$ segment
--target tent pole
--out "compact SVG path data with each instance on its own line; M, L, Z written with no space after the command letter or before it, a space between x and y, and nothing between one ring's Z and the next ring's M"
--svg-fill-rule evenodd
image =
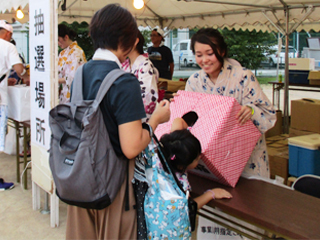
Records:
M286 6L285 10L286 22L285 44L285 50L286 48L285 55L285 75L284 94L284 122L283 131L284 133L288 133L289 131L289 104L288 106L289 100L289 88L288 90L289 82L289 69L288 64L289 58L288 54L289 36L289 10L287 6Z

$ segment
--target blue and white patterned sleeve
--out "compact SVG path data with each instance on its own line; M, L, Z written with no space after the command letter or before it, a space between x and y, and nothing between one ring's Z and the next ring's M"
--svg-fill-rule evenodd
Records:
M260 132L264 133L268 130L273 127L276 121L275 111L270 101L264 93L261 88L256 78L253 73L249 70L245 70L241 80L244 85L241 105L246 105L251 107L254 109L254 113L251 119Z
M185 90L186 91L195 92L196 90L196 85L199 84L200 84L200 80L199 71L195 73L190 76L186 83Z

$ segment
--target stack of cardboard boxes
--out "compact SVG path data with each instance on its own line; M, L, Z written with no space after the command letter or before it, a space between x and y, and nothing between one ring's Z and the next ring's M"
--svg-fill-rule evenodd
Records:
M279 129L279 125L282 126L282 115L278 111L277 122L274 128L270 130L266 133L266 137L268 149L269 160L270 174L272 179L276 178L277 176L283 178L285 184L289 176L290 171L289 166L289 153L288 138L292 137L315 134L320 134L320 100L303 98L303 99L295 100L291 101L291 122L289 130L289 134L281 134L281 126Z
M306 135L317 133L320 133L320 100L314 99L305 98L297 100L291 100L291 122L289 132L290 137Z
M288 142L287 138L290 136L287 134L283 134L282 128L283 122L282 112L279 110L277 110L277 121L274 126L274 127L269 130L265 133L269 162L270 176L272 179L279 178L286 184L288 177Z
M266 139L267 143L267 148L269 159L269 163L270 175L271 179L280 178L278 177L282 178L283 183L287 185L288 173L288 161L289 157L288 152L288 134L281 134L279 135L273 136Z
M314 99L305 98L303 99L295 100L291 101L291 122L289 132L289 174L293 176L298 177L305 174L313 174L320 175L320 151L318 150L320 146L320 100Z
M320 71L310 71L308 77L310 86L311 85L320 85Z

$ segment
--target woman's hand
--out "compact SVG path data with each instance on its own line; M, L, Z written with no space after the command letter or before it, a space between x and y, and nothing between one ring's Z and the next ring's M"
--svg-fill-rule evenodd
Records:
M174 102L174 98L174 97L179 96L179 94L175 92L175 93L172 94L172 96L173 98L170 98L170 102Z
M246 123L250 118L251 120L252 113L252 109L248 106L242 106L236 117L237 118L240 125L242 125Z
M58 83L61 84L65 84L66 82L65 78L59 78Z

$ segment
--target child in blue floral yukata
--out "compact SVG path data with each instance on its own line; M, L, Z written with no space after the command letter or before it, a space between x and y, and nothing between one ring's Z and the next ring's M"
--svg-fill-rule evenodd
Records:
M189 127L186 121L182 118L177 118L172 122L171 133L163 135L160 140L161 149L165 159L172 171L176 176L185 192L192 190L189 184L186 171L196 167L200 158L201 152L201 145L199 141L188 129ZM156 154L151 156L152 149L157 147L154 143L150 143L146 150L144 155L146 162L146 178L150 187L150 176L153 167L164 169L167 173L168 171L161 162L161 154ZM213 199L232 198L232 195L226 190L219 188L211 189L200 196L194 199L199 209ZM144 221L138 220L138 231L139 239L147 239L147 233L148 231ZM153 190L149 187L146 194L153 194ZM156 157L156 164L152 164L152 157ZM144 210L138 208L138 212ZM185 214L189 214L186 211Z

